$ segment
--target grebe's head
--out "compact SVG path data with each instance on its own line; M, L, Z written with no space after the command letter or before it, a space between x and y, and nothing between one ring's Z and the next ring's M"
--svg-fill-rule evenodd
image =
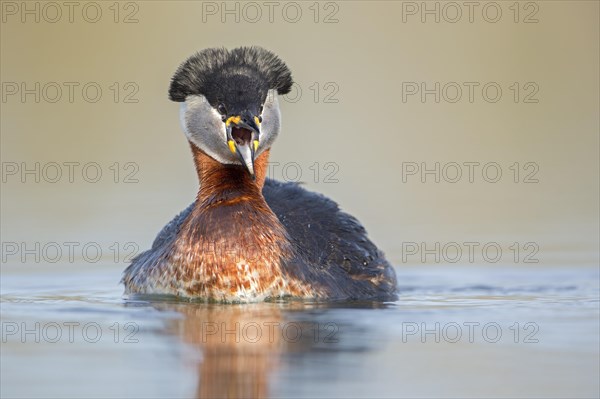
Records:
M179 67L172 79L169 92L170 99L181 103L181 122L189 141L214 159L224 164L242 164L254 176L254 158L270 147L279 132L281 119L277 95L289 93L292 83L291 73L283 61L271 52L259 47L242 47L231 50L216 48L202 50L189 58Z

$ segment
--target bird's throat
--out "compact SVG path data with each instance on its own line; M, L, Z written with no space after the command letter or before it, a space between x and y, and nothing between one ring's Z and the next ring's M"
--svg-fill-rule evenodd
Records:
M262 190L265 180L268 166L269 150L266 150L256 157L254 164L255 176L254 180L244 166L240 165L235 165L223 164L213 159L191 142L190 143L200 185L198 196L198 204L206 206L218 203L232 201L241 201L254 199L264 201L262 194Z

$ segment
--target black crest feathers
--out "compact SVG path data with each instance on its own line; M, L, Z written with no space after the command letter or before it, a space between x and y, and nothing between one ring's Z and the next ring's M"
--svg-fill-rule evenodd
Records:
M172 101L183 102L189 94L201 94L209 98L217 85L226 84L228 78L241 75L247 76L252 82L254 86L258 86L265 91L275 89L278 94L288 94L293 83L290 71L284 62L273 53L263 48L254 46L237 48L230 50L223 48L211 48L203 50L193 55L180 65L172 79L169 91L169 96Z

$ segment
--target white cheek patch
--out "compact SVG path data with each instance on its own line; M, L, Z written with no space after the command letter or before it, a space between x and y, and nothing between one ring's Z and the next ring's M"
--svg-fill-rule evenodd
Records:
M187 102L182 102L180 105L179 115L181 127L185 134L188 139L190 139L190 135L187 126L186 118L186 114L188 106Z
M261 131L260 146L257 155L266 149L270 148L275 139L279 134L281 122L281 117L278 99L276 90L269 90L262 114L263 120L261 127Z
M220 115L209 103L203 95L192 95L187 97L185 102L180 105L180 121L183 130L188 140L216 160L222 163L229 164L239 163L239 159L232 154L227 146L227 140L225 126Z

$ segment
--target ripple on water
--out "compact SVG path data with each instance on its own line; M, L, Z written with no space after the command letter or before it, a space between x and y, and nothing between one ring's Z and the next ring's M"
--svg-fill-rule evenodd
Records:
M96 323L104 334L102 341L93 344L77 335L75 342L35 343L11 335L3 345L2 360L12 365L2 369L2 396L106 397L123 396L225 396L233 386L241 392L267 392L276 397L333 396L441 396L578 396L598 396L599 275L597 269L583 268L532 269L520 268L398 268L400 300L390 303L359 302L326 304L293 302L229 305L123 299L119 269L102 270L62 269L43 275L12 273L2 275L1 318L3 323L58 323ZM488 343L478 329L473 342L466 341L465 323L496 323L503 335L497 343ZM463 338L454 344L431 335L409 334L411 328L435 330L437 322L440 332L449 325L462 327ZM253 343L245 336L235 344L226 338L236 334L236 322L240 329L257 325L263 329L263 338ZM36 384L26 383L32 363L49 372L36 375ZM265 341L268 325L277 326L273 342ZM231 335L209 334L208 328L228 328ZM133 331L136 343L130 345L121 341ZM523 339L533 333L537 343L524 344ZM499 376L511 383L498 384ZM293 331L303 331L296 341ZM115 342L115 328L120 331ZM298 384L299 379L311 384Z

